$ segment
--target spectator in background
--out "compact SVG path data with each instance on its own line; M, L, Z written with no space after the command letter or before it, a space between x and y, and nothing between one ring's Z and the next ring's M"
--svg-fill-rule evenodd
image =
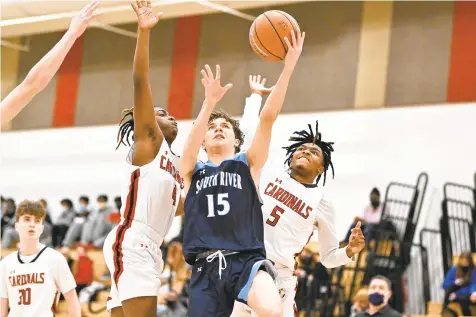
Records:
M114 200L115 205L115 209L110 215L108 219L109 222L114 225L120 223L121 217L120 212L122 205L122 201L120 196L116 196Z
M97 210L93 211L89 216L88 219L84 224L83 230L81 236L81 243L85 245L90 245L96 248L102 248L106 237L114 225L109 221L109 217L114 210L107 204L109 198L105 195L100 195L97 199Z
M78 212L75 216L73 222L66 233L65 237L62 243L63 247L68 249L72 247L73 243L81 238L82 233L84 224L87 220L90 213L89 206L89 197L85 196L81 196L79 199L79 205Z
M2 216L1 220L2 238L2 248L7 249L12 247L13 242L19 240L19 236L17 231L15 229L15 224L16 220L15 216L16 210L16 205L14 199L8 198L2 202Z
M388 302L392 295L391 287L391 283L389 279L381 275L377 275L371 279L368 291L368 297L369 305L367 310L356 314L355 317L367 317L371 316L386 317L403 317L403 315L391 308L388 304Z
M14 200L10 198L6 200L2 195L1 200L1 229L3 233L5 229L7 226L11 226L16 222L15 217L16 205Z
M73 202L69 199L63 199L61 202L62 212L56 222L53 226L52 233L52 243L55 248L61 245L64 239L66 234L76 215L76 211L73 208Z
M359 313L363 312L368 309L369 303L368 289L366 288L361 288L354 296L352 304L350 317L355 317L357 313Z
M43 232L40 237L40 242L46 245L51 246L52 244L52 232L53 224L51 216L49 211L47 201L44 199L40 199L40 203L44 206L46 213L44 221L44 227Z
M445 300L443 309L447 309L448 304L451 302L455 302L460 304L464 316L472 316L470 306L476 306L476 272L475 265L473 261L471 252L468 252L463 254L459 257L457 265L452 267L447 273L443 284L443 288L445 291Z
M373 232L377 229L378 224L380 223L382 212L382 207L380 193L377 188L373 188L370 194L370 205L364 209L363 217L355 217L354 221L349 230L345 239L348 243L351 233L351 229L353 229L360 220L361 224L362 231L368 243L374 238Z

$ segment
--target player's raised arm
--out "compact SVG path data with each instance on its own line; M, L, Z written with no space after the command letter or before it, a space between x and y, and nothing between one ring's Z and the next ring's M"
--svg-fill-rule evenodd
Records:
M220 66L216 64L216 75L214 76L208 64L204 66L206 68L201 70L202 77L201 81L205 89L205 98L200 112L192 127L184 145L184 150L180 159L180 173L184 179L185 185L185 193L188 191L193 171L197 162L197 157L202 143L206 134L209 118L217 103L221 100L224 95L232 86L230 83L222 87L220 83Z
M99 5L99 1L93 1L83 8L78 15L73 18L68 30L62 38L30 71L26 77L0 104L0 121L2 125L10 121L39 93L46 87L58 70L78 37L82 35L86 29L90 20L93 16L94 11Z
M283 70L273 90L267 100L260 114L260 120L254 137L251 145L247 153L247 157L254 179L256 176L256 172L259 172L265 163L268 157L272 128L275 121L282 108L290 79L301 54L305 37L305 33L295 35L294 30L291 33L291 42L286 38L284 39L288 47L288 51L286 56Z
M138 36L135 53L133 69L134 91L134 99L133 116L135 121L134 126L134 139L136 146L136 150L141 151L141 144L144 140L149 145L149 139L153 141L158 150L163 140L163 135L156 121L149 78L149 62L150 34L151 30L158 22L162 13L155 14L152 9L151 1L132 0L131 4L137 16L138 22Z
M259 114L261 106L262 97L271 93L274 87L265 88L266 78L259 76L261 75L249 75L249 82L251 94L246 100L243 115L240 121L240 127L242 131L245 136L244 142L241 148L244 152L249 148L251 144L255 134L259 121Z

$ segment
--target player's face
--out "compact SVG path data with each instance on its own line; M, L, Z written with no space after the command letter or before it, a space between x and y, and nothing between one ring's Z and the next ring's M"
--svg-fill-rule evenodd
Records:
M34 240L38 240L43 231L44 226L43 223L43 219L37 217L33 215L26 214L21 216L15 226L16 229L19 234L21 240L30 239Z
M227 121L223 118L218 118L213 121L209 123L207 132L205 136L204 142L204 146L207 151L211 148L221 147L234 149L235 145L237 142L232 125Z
M298 170L306 173L315 177L323 172L323 157L321 149L317 145L310 143L305 144L297 148L292 158L291 164L290 166L292 170Z
M178 126L176 121L174 117L170 115L167 111L161 108L157 107L155 107L155 116L158 124L163 134L165 139L170 143L172 143L175 139L178 133Z

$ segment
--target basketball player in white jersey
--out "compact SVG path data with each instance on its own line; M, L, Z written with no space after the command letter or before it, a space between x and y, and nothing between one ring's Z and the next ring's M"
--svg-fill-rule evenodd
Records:
M150 31L159 21L161 14L155 14L151 8L151 1L131 1L132 6L138 17L138 36L134 62L134 108L125 112L119 132L119 144L128 143L129 135L133 132L133 144L128 158L131 165L131 173L126 175L128 180L122 194L121 223L110 232L106 239L103 249L105 260L112 277L111 293L107 303L107 308L113 317L155 317L157 308L157 296L160 286L159 276L163 268L163 264L160 246L171 225L172 221L181 202L180 195L183 185L174 161L175 157L170 148L177 135L177 122L162 108L154 108L149 81L149 51ZM183 212L183 207L180 207L178 214Z
M72 20L69 28L62 38L30 71L24 80L10 93L6 97L0 104L0 121L2 125L10 121L39 93L47 86L58 70L77 39L83 34L87 27L89 22L94 15L94 11L99 5L99 1L93 1L82 9Z
M19 234L20 246L19 250L11 253L0 262L0 279L1 317L9 316L14 317L34 316L39 317L52 317L61 292L66 300L70 317L81 317L80 304L75 290L76 284L72 273L64 256L55 250L39 243L39 238L43 231L44 221L46 210L41 202L22 201L18 206L16 213L16 221L15 228Z
M297 278L294 274L297 267L297 258L309 241L316 228L319 236L318 249L322 264L329 268L347 264L352 261L353 256L362 250L366 243L359 224L353 229L348 247L340 248L335 226L335 212L331 204L324 196L323 188L316 186L323 174L325 185L326 173L329 167L333 168L331 157L333 150L333 144L322 141L316 121L316 129L315 134L309 124L309 131L296 131L290 140L295 142L287 147L286 162L287 167L274 165L269 161L262 172L259 190L263 203L264 236L267 257L273 261L278 272L277 284L282 300L282 306L283 316L288 317L295 316L297 310L294 301L297 285ZM249 143L248 138L252 138L261 102L261 91L267 91L261 78L250 76L250 87L254 93L247 100L242 121L246 122L245 127L246 131L245 146ZM250 309L236 301L232 317L250 316L254 314Z

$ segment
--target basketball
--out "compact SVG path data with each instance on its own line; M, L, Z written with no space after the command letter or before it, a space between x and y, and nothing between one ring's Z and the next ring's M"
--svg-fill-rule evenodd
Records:
M271 10L262 14L255 19L250 29L249 34L250 45L255 53L263 60L272 62L284 60L287 52L287 46L284 40L286 36L291 43L291 31L300 32L299 26L295 19L292 16L285 12L277 10Z

